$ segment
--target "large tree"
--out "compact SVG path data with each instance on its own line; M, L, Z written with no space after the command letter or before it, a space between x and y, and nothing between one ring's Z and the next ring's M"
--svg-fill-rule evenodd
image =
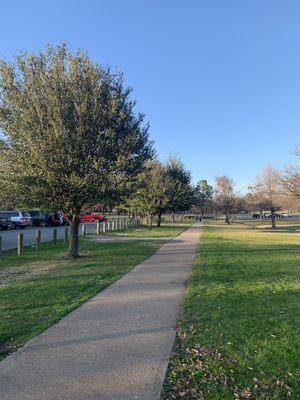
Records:
M213 197L213 187L206 182L208 181L203 179L198 182L198 183L195 189L194 200L194 208L196 212L201 214L202 217L205 212L207 212L211 209L212 205Z
M187 171L182 161L176 156L170 156L166 163L165 167L167 176L169 177L170 185L168 193L168 199L167 209L172 212L172 221L175 222L175 214L176 212L188 210L191 206L193 197L193 190L191 186L191 173Z
M256 179L256 181L254 185L250 187L253 196L263 209L270 211L271 215L272 229L276 229L275 216L275 212L282 208L282 202L284 197L281 186L281 180L280 173L273 167L269 164Z
M73 55L63 43L56 48L50 46L36 54L22 53L16 57L16 62L12 63L2 60L0 64L0 128L5 133L6 145L1 163L0 178L2 185L9 187L12 200L23 206L62 209L70 218L70 233L69 255L72 259L78 256L78 215L81 210L102 202L110 196L115 199L127 190L129 184L141 170L144 163L152 154L152 147L148 137L148 126L143 125L144 115L134 113L135 104L131 99L131 90L124 86L122 75L113 73L108 69L96 64L82 50Z
M234 185L233 180L228 177L229 176L223 175L225 176L220 176L216 177L216 180L214 190L214 204L217 211L222 211L225 215L225 222L230 225L230 214L234 209L236 205L236 195L234 189Z
M130 202L131 207L148 216L147 217L150 231L152 228L153 219L155 215L160 215L167 205L169 200L168 195L171 183L164 166L159 160L153 160L146 163L144 171L138 176L138 187Z

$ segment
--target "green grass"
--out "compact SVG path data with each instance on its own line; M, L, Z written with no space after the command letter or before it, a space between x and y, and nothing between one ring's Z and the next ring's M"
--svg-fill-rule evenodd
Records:
M58 241L55 248L52 243L43 243L39 252L31 248L26 248L23 256L18 257L13 250L0 257L0 360L35 336L60 319L66 314L118 279L135 266L155 252L161 246L162 241L133 240L124 242L101 243L86 239L80 241L80 258L76 260L70 260L65 257L66 248L62 241ZM159 231L153 233L154 237L171 238L185 227L176 227L172 230L167 227L162 226ZM139 231L132 230L131 236L139 236Z
M279 223L281 229L275 232L260 227L256 229L252 227L237 224L229 226L211 223L205 226L179 320L177 337L164 387L163 399L207 399L211 400L254 399L274 400L279 399L300 399L300 245L299 234L292 231L291 224Z
M176 236L191 225L191 222L178 222L174 223L164 223L160 228L153 224L152 231L146 226L144 225L134 229L130 229L122 231L117 231L109 232L105 233L110 236L130 236L148 238L166 238Z

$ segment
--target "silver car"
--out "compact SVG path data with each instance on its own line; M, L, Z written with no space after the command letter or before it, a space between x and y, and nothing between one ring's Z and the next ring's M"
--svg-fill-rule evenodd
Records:
M32 222L31 217L27 212L19 211L0 211L0 216L2 216L10 219L12 228L14 229L18 228L23 229L32 226Z

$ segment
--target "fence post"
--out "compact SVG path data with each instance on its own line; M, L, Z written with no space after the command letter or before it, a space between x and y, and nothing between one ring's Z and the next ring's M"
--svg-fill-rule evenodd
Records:
M53 231L53 245L56 245L57 239L57 231L56 227Z
M96 227L96 234L99 235L100 233L100 222L97 222Z
M18 256L21 256L23 253L24 238L23 233L19 233L18 236L18 245L17 252Z
M64 243L67 244L68 244L68 235L69 229L67 228L65 228L64 237Z
M0 257L2 254L2 236L0 236Z
M84 223L82 226L82 237L86 237L86 226Z
M40 249L41 237L41 231L39 230L37 230L35 234L36 244L36 250L38 251Z
M104 220L102 227L102 232L105 233L106 231L106 223Z

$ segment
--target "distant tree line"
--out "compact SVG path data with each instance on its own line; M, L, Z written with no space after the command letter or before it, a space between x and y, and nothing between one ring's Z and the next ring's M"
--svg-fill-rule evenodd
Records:
M264 213L269 213L271 225L272 229L276 229L276 213L281 210L291 211L295 212L300 211L300 167L293 165L287 166L283 171L279 171L269 164L257 177L254 183L248 187L248 192L245 194L241 194L236 191L233 180L227 176L220 176L216 177L214 187L207 184L206 180L200 180L195 190L194 206L193 207L194 211L202 215L205 213L220 213L225 215L225 223L230 224L231 218L231 214L242 212L255 213L259 213L261 222L263 221ZM300 153L297 150L296 156L300 157Z

